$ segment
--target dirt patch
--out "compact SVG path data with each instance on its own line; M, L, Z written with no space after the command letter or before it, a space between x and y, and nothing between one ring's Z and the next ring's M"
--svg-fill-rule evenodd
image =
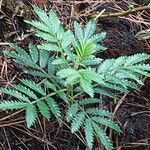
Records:
M43 119L37 123L36 130L32 130L26 129L21 113L16 116L11 116L9 111L4 113L0 111L1 116L9 116L4 120L0 122L1 127L0 130L0 150L12 149L13 150L25 149L36 150L46 150L50 149L63 150L85 150L86 148L76 136L71 134L68 128L63 125L61 126L53 120L49 122ZM123 133L119 136L113 136L114 145L116 145L116 150L149 150L150 140L150 100L149 102L150 94L150 79L145 79L145 86L141 88L142 91L138 93L134 91L132 92L126 97L116 113L118 121L123 129ZM146 52L150 53L149 41L140 41L134 36L142 28L136 22L132 22L124 18L110 18L108 19L98 20L98 31L103 31L108 32L103 44L109 49L102 53L98 54L100 57L109 58L125 55L129 55L141 52ZM6 43L2 47L3 49L10 49L6 42L16 42L21 45L25 49L30 42L38 43L39 39L33 36L30 31L30 27L23 22L24 19L34 18L34 16L29 5L29 1L25 1L23 4L15 1L8 2L2 4L2 10L0 13L0 42ZM46 8L54 8L58 13L61 19L67 27L72 28L72 21L75 19L82 21L88 18L79 16L80 12L84 12L85 9L90 7L89 2L82 2L78 1L72 5L68 2L62 1L62 3L55 3L46 1ZM1 72L0 79L0 86L4 87L9 85L9 82L17 82L17 77L21 77L22 67L15 64L9 59L4 57L0 51L0 68ZM117 6L111 3L107 4L101 4L92 11L91 12L104 10L103 8L110 12L116 12ZM119 3L118 7L127 8L126 3ZM21 14L21 9L25 13ZM99 148L95 146L95 150ZM93 3L90 5L94 7ZM14 122L13 126L10 124Z
M150 132L150 110L149 105L150 107L150 102L148 98L143 97L143 93L146 97L149 96L144 94L143 91L137 95L135 92L135 94L133 93L130 95L126 97L126 98L120 107L117 112L117 117L119 121L122 125L123 129L123 133L120 140L122 146L124 150L147 150L150 148L149 146L150 140L149 142ZM144 88L147 88L147 92L149 90L149 86L144 86Z

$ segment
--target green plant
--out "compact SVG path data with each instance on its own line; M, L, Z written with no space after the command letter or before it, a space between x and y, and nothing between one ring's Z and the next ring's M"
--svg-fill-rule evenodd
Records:
M149 78L150 65L148 64L140 63L150 58L150 55L144 53L131 56L124 56L114 59L108 59L104 60L96 57L96 53L107 49L99 43L105 38L106 32L95 34L96 21L92 20L89 21L83 29L75 20L74 25L74 33L70 30L65 30L62 26L55 12L51 9L47 14L41 9L35 6L32 6L39 20L25 21L29 24L36 28L35 35L43 40L43 45L37 45L29 44L29 51L26 51L15 44L11 47L15 50L9 51L5 51L5 55L11 57L17 63L26 66L24 72L33 76L35 80L21 79L20 84L14 85L14 84L9 88L0 88L0 91L12 96L12 100L9 101L5 100L0 102L0 109L6 110L21 109L25 109L26 113L26 117L27 127L31 127L35 122L39 111L45 118L50 119L52 113L58 121L67 120L71 125L71 132L74 133L82 129L84 132L87 146L90 150L93 147L94 137L100 140L107 150L112 150L112 145L106 134L103 130L103 126L107 126L119 132L120 132L120 127L111 120L112 114L103 108L99 108L99 104L103 102L101 99L95 97L95 94L103 95L115 99L118 92L126 92L127 94L129 88L139 90L137 83L143 85L143 83L140 79L141 75L148 76ZM66 117L62 116L61 109L58 104L63 100L66 105Z

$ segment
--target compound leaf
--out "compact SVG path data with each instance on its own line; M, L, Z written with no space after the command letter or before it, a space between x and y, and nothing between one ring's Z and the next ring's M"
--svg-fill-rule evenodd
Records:
M91 149L93 148L94 136L94 132L93 127L91 121L91 119L86 119L85 123L84 126L85 124L84 128L85 136L87 144L90 150Z
M28 104L28 103L17 101L3 101L1 102L0 103L0 109L5 110L11 109L10 110L16 109L20 109L25 108Z
M33 91L32 91L28 88L24 86L20 85L14 85L16 84L10 86L12 86L12 87L21 92L30 97L34 99L38 99L36 95L35 95Z
M113 148L112 144L107 136L103 130L94 122L92 122L92 125L94 129L97 136L104 146L105 146L106 150L112 150Z
M37 116L37 112L35 106L33 104L29 104L26 109L26 117L27 127L29 128L35 123Z
M80 79L80 84L84 91L92 97L94 96L94 93L93 88L91 84L91 81L87 80L83 78Z
M37 49L36 46L30 43L29 46L30 55L34 63L37 63L39 58L39 54Z
M61 114L60 109L58 105L53 98L49 97L48 98L47 96L46 101L49 107L51 112L53 113L57 120L60 120L61 116Z
M37 92L40 93L40 94L45 96L46 95L45 91L40 87L42 86L40 86L34 82L26 79L21 79L23 80L20 80L23 84L27 86Z
M112 121L105 118L97 117L92 117L91 119L96 122L107 126L117 131L118 132L120 132L121 131L119 126Z
M85 117L85 113L83 112L79 112L81 113L76 114L72 121L71 128L71 132L74 133L79 130L80 126L83 124Z
M74 103L76 104L72 104L69 108L66 114L66 117L68 122L73 119L73 118L76 114L79 108L77 107L79 107L78 103Z
M4 88L0 88L0 91L5 93L6 94L10 95L18 99L26 102L30 102L31 101L27 98L29 97L27 97L21 93L17 91L9 89Z
M45 103L44 101L39 101L38 100L37 105L42 115L49 120L50 118L50 113L49 108Z

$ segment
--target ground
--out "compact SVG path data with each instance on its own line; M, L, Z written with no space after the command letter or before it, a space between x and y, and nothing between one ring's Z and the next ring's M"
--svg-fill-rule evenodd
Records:
M6 87L13 83L17 82L17 79L22 77L22 72L24 68L16 64L9 58L4 57L3 52L5 50L9 50L9 43L17 43L25 49L30 42L38 43L40 40L32 35L31 28L22 20L26 19L30 19L35 17L31 9L31 4L35 3L46 9L54 8L57 11L61 20L67 27L72 28L72 21L75 19L83 23L98 12L102 12L105 8L107 12L116 12L121 11L124 9L128 9L133 3L136 7L140 7L142 2L136 0L135 3L131 0L125 1L98 1L90 2L89 0L79 1L63 1L33 0L29 1L25 0L2 0L0 3L0 87ZM37 123L36 128L31 129L27 129L25 125L22 111L13 112L7 111L0 111L0 150L52 150L85 150L86 148L82 143L75 135L71 135L67 127L59 124L53 120L49 122L44 119L40 118ZM118 135L108 130L109 137L113 140L115 150L150 150L150 79L148 78L144 79L145 86L141 87L141 91L132 91L127 95L119 95L118 100L114 103L106 102L106 107L116 115L116 119L122 129L122 133ZM135 36L137 32L150 28L150 20L149 11L147 10L133 13L127 16L104 18L98 18L98 22L97 31L103 31L108 32L103 44L108 48L105 52L98 54L99 57L110 58L125 55L129 55L142 52L150 53L150 49L149 40L140 40ZM100 146L96 144L95 150L101 150ZM1 100L4 100L1 93Z

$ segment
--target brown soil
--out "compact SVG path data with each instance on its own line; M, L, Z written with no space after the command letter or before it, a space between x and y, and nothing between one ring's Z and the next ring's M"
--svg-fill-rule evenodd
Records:
M37 121L36 129L27 129L25 125L23 116L21 112L13 116L11 115L16 112L5 111L7 112L0 111L0 150L66 150L85 150L86 148L82 143L75 135L71 135L67 127L58 124L55 120L47 121L41 118L41 121ZM113 141L116 150L150 150L150 79L145 79L145 86L141 87L141 92L131 91L124 99L120 94L120 100L117 100L121 103L116 113L117 120L122 128L122 133L119 135L113 134L113 135L108 132ZM30 27L22 21L26 19L34 18L30 4L34 1L4 0L2 3L0 13L0 44L2 43L2 46L0 45L0 87L8 86L11 83L17 82L17 78L22 76L21 73L23 69L22 67L15 64L9 59L3 56L2 51L9 48L6 42L16 42L25 48L31 41L38 44L39 39L30 34ZM145 52L150 53L149 41L140 41L133 36L142 29L147 28L147 25L129 21L127 18L115 18L99 19L97 31L107 31L107 36L103 44L108 48L105 52L98 54L101 57L106 58L110 58L125 55L129 55L141 52ZM89 18L88 13L86 17L80 17L78 13L82 12L91 5L94 7L93 3L89 4L91 2L77 1L72 5L68 2L63 1L59 3L59 2L39 1L34 0L42 7L45 5L49 8L54 8L58 13L65 25L72 28L72 21L75 19L82 21ZM105 7L107 11L116 12L117 7L112 3L105 3L99 5L92 13L95 11L101 11ZM124 2L116 1L116 4L122 8L127 8L127 4ZM118 103L111 105L110 103L106 106L113 112ZM94 150L101 150L97 143Z

